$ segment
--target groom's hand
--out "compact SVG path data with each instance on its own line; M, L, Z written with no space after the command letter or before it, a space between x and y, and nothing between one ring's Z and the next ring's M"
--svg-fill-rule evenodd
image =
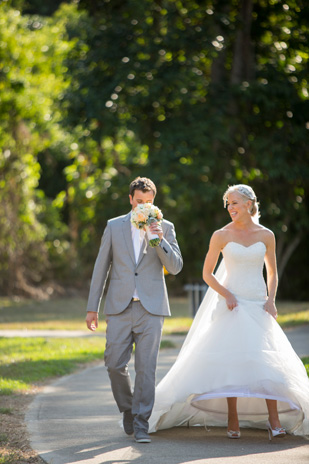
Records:
M87 326L89 330L94 331L98 328L98 313L89 311L88 313L87 311L86 322Z
M163 238L163 230L161 225L157 222L152 222L149 227L150 231L153 233L158 235L161 241Z

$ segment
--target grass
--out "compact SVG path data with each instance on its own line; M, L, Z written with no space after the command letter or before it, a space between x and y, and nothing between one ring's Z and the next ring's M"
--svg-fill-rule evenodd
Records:
M97 360L103 361L105 343L103 338L94 336L86 338L0 338L0 395L9 395L14 393L25 392L31 389L34 385L51 378L67 375L81 365L87 363ZM161 344L161 348L174 348L175 346L172 341L164 340ZM0 414L10 414L10 409L0 408Z
M282 328L293 327L301 325L309 324L309 310L304 310L306 311L301 311L296 313L280 314L279 312L278 318L277 320L280 325Z
M97 337L72 339L73 338L0 338L0 395L5 395L30 390L32 386L50 378L66 375L84 363L88 363L95 360L102 360L104 352L104 343L102 338Z
M0 339L0 394L10 394L14 392L26 391L35 383L50 378L67 374L83 363L87 363L98 359L103 360L104 343L101 337L92 336L85 338L16 338ZM85 315L86 299L76 298L57 299L46 301L0 298L0 329L30 330L35 329L64 330L83 330L88 333L84 323ZM188 302L186 298L171 298L170 302L173 317L165 319L163 334L186 334L191 326L192 320L188 307ZM278 321L283 328L288 327L309 324L309 312L308 303L278 302L278 308L279 314ZM104 333L106 326L103 316L98 331L98 335ZM174 344L168 341L162 341L161 348L170 347ZM309 358L305 358L308 373Z
M102 360L104 352L104 343L101 337L95 337L88 338L0 338L0 395L6 395L22 393L32 389L34 385L37 385L48 379L68 374L85 363L97 360ZM162 341L162 348L168 348L175 347L173 343L169 341ZM304 357L303 361L309 377L309 357ZM11 412L9 408L1 408L0 414L10 414Z
M104 343L102 337L93 337L87 338L0 338L0 395L7 395L26 392L42 382L48 379L68 374L85 363L97 360L103 360L104 348ZM173 343L169 341L163 341L161 347L166 348L174 347ZM303 362L309 376L309 357L304 357ZM0 408L0 414L10 414L11 412L9 408Z
M2 422L8 421L12 418L16 420L14 412L11 407L7 407L10 403L15 404L17 399L30 397L35 386L46 382L56 377L66 375L89 362L103 359L104 347L105 343L102 337L92 336L84 338L0 338L0 398L2 405L0 412ZM34 329L65 330L85 330L85 314L86 300L82 298L58 299L40 302L31 300L0 298L0 329L30 330ZM7 441L9 436L5 433L0 434L0 464L14 464L18 462L30 462L38 463L42 462L38 456L34 456L33 450L21 451L21 445L24 446L24 434L17 438L12 433L12 429L17 430L13 422L6 426L13 443ZM192 318L188 308L188 302L186 298L170 298L173 318L166 318L164 326L164 334L187 333L192 323ZM278 321L284 327L309 323L309 314L308 303L285 303L278 303L279 316ZM174 347L173 341L163 340L160 348L169 348ZM309 377L309 356L302 359ZM105 323L102 317L100 324L99 333L105 332Z
M86 330L85 323L85 310L87 302L85 298L71 298L53 299L46 301L40 301L21 299L0 298L0 330ZM183 334L188 332L192 322L192 317L189 310L187 298L183 297L170 299L172 318L165 318L164 329L164 334ZM282 328L306 324L309 324L309 302L278 302L277 306L279 314L278 321ZM106 326L102 313L98 331L105 332Z
M16 299L0 298L0 330L86 330L85 321L87 300L83 298L67 298L44 301L40 301L21 299ZM174 317L165 319L164 330L164 334L177 333L186 333L189 329L192 322L192 318L189 313L187 299L185 298L171 298L171 310ZM106 324L101 312L98 332L105 332L106 328Z
M0 435L0 444L6 443L8 439L7 435L2 433Z
M41 330L81 330L85 328L85 316L86 300L82 298L65 298L53 299L46 301L40 301L15 298L16 299L0 298L0 330L8 329L19 330L30 330L34 329Z
M0 456L0 464L16 464L19 460L20 459L16 458L16 454L14 453L9 454L11 455L5 456Z
M309 377L309 356L307 357L303 357L302 360L306 369L308 377Z
M9 415L12 414L12 410L9 408L0 407L0 414L5 414Z
M171 340L162 340L160 345L160 349L175 348L176 348L175 342L174 344Z

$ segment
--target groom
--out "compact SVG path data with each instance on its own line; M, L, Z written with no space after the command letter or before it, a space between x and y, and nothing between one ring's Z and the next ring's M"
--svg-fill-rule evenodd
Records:
M147 443L151 441L148 432L148 420L151 414L154 402L155 384L155 373L164 317L170 315L167 291L165 283L163 266L173 275L181 271L183 263L173 224L163 219L161 226L157 223L150 224L151 231L160 237L160 245L150 248L145 231L136 229L130 222L131 213L109 220L105 229L94 268L88 301L86 322L89 329L95 331L98 326L98 312L108 273L110 278L104 309L107 324L105 356L104 357L111 383L112 391L119 410L123 413L123 424L125 432L129 435L134 434L136 442ZM156 195L156 186L150 179L137 177L130 185L129 199L133 210L138 204L153 203ZM133 349L135 343L135 386L132 394L128 365Z

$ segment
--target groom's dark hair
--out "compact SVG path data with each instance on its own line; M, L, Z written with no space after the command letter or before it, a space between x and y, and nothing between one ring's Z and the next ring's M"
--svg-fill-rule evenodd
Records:
M139 190L145 193L146 192L152 191L155 197L157 192L155 184L149 179L145 177L138 177L132 181L130 185L130 194L133 198L135 190Z

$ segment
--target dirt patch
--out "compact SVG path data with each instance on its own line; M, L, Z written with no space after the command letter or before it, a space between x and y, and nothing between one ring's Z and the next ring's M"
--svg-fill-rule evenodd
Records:
M28 407L33 400L35 395L43 391L45 386L57 380L57 377L52 377L38 385L34 385L31 389L19 394L5 395L0 395L0 464L47 464L30 446L30 439L25 421L25 415ZM94 360L94 361L80 364L74 371L76 373L87 368L101 363L101 360Z
M26 425L24 420L26 411L35 394L40 391L40 387L35 387L32 391L22 394L6 396L0 396L0 449L1 463L6 464L44 464L44 462L32 448L31 448Z

